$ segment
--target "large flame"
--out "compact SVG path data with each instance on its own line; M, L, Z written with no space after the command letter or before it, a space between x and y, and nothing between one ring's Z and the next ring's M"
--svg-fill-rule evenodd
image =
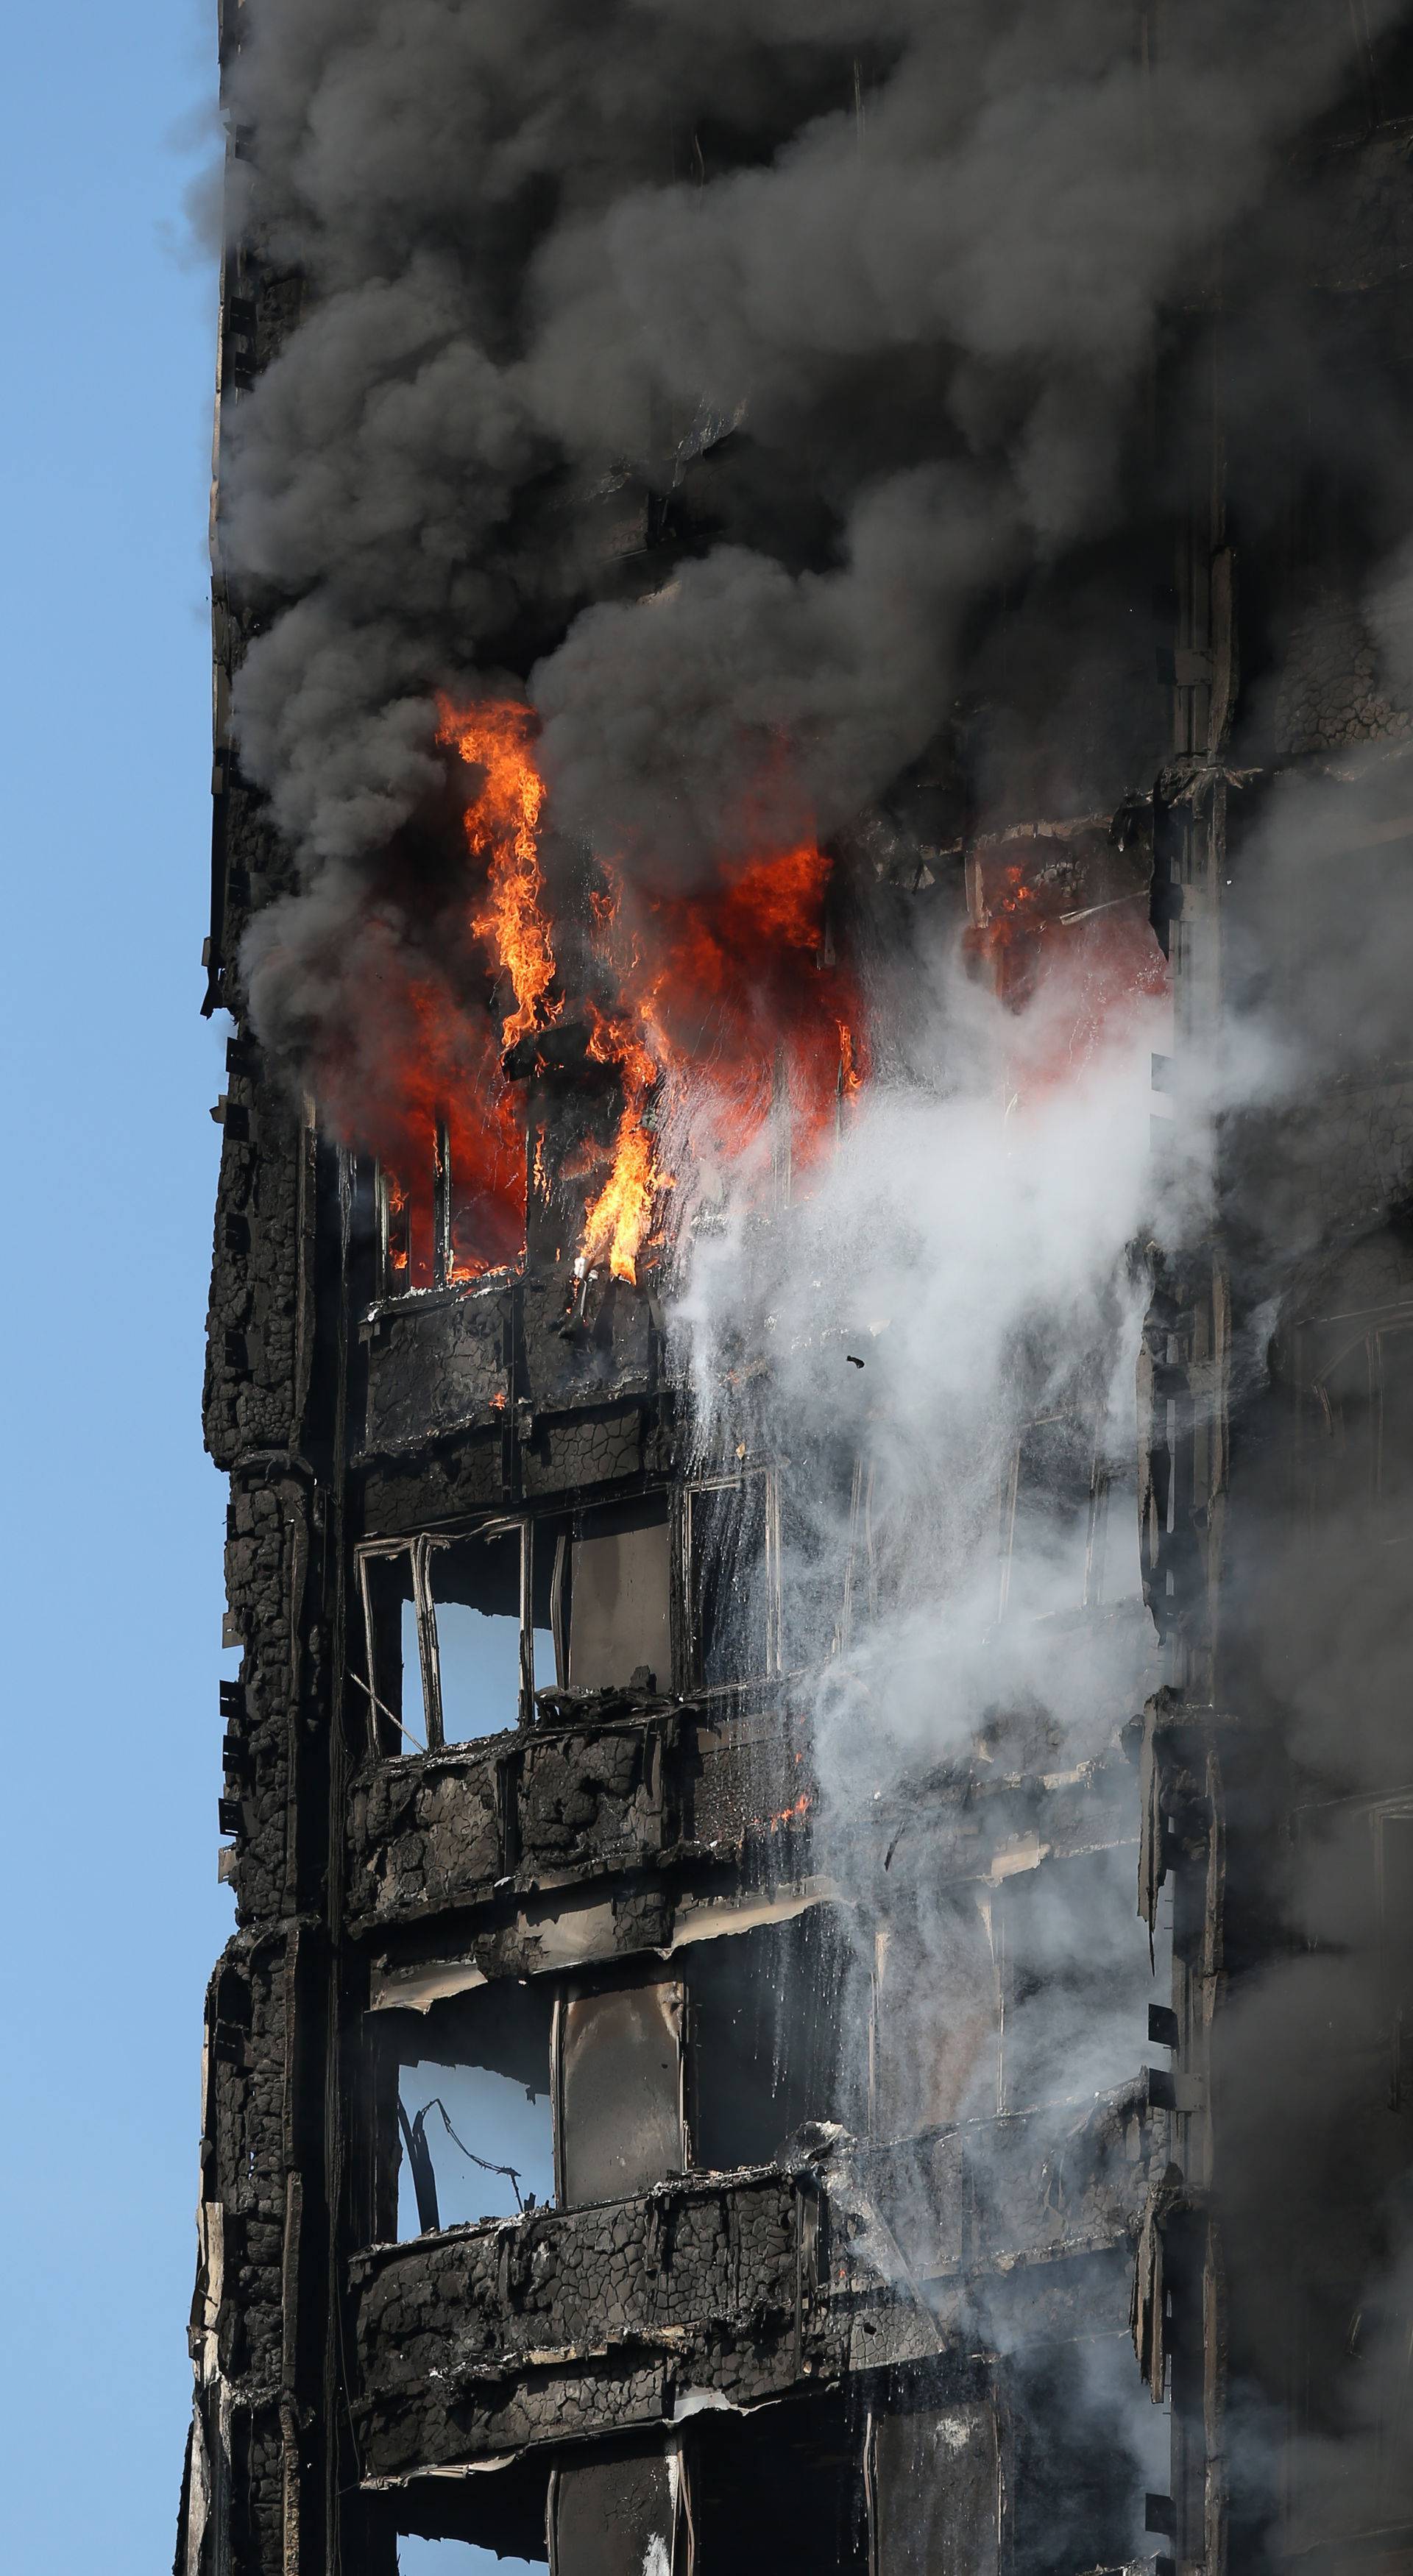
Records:
M586 1199L578 1267L634 1282L667 1195L679 1181L663 1150L667 1124L692 1158L725 1165L749 1156L767 1133L791 1178L814 1161L843 1100L859 1085L857 1010L843 977L819 972L829 860L812 843L754 858L704 893L634 895L610 868L591 901L606 991L602 1004L586 997L589 1055L618 1075L621 1106L606 1174ZM515 998L500 1030L503 1048L549 1025L562 1013L538 842L545 792L533 755L534 718L518 703L485 702L463 711L442 700L438 736L479 778L464 821L468 850L485 874L486 894L469 921ZM841 991L848 995L849 1020L838 1016Z
M777 1176L782 1162L793 1178L809 1169L859 1078L852 1025L837 1016L841 978L819 973L829 860L806 844L746 862L708 893L640 895L630 910L623 884L609 871L595 908L601 948L623 1000L619 1013L594 1020L590 1053L619 1067L624 1099L609 1177L589 1210L579 1257L589 1267L606 1262L613 1276L634 1279L661 1192L675 1185L659 1144L664 1125L684 1135L697 1163L741 1164L769 1137Z
M385 930L380 940L365 940L367 1010L321 1050L320 1102L331 1127L377 1156L402 1223L392 1262L394 1286L423 1289L435 1285L434 1168L440 1134L449 1153L452 1181L451 1278L468 1279L516 1257L525 1237L525 1153L518 1103L502 1072L496 1026L482 1003Z
M503 1048L544 1025L555 1014L549 999L556 969L545 911L538 834L545 790L531 753L535 722L529 710L515 702L489 702L460 713L444 698L439 699L438 743L453 746L463 762L482 773L482 784L464 816L469 850L487 865L487 897L484 907L472 915L472 929L485 941L511 983L516 1005L502 1025Z
M576 1267L633 1283L664 1247L668 1209L710 1197L714 1174L784 1201L806 1186L867 1073L857 992L825 944L830 858L805 840L726 867L709 887L650 889L600 861L589 897L593 957L574 1007L586 1016L588 1057L614 1074L619 1100L611 1143L586 1140L579 1172L586 1184ZM526 1178L523 1124L501 1058L564 1016L540 840L547 792L535 758L535 717L521 702L486 699L464 709L440 700L438 738L472 774L463 825L470 883L416 942L391 905L365 981L373 999L366 1028L343 1035L324 1084L335 1119L378 1154L408 1235L397 1284L418 1288L517 1258L524 1245ZM1166 965L1147 925L1146 879L1088 823L987 836L968 858L969 952L1000 998L1037 1025L1027 1041L1027 1083L1063 1078L1119 1017L1166 990ZM450 1162L451 1242L435 1268L432 1171L437 1154ZM548 1196L542 1136L535 1137L534 1189Z

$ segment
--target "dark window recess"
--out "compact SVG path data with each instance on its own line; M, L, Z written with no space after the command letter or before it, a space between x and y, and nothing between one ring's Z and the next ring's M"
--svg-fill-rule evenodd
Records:
M1413 2097L1413 1812L1394 1812L1379 1816L1377 1846L1380 1902L1382 2014L1391 2051L1389 2108L1404 2111Z
M1007 2372L1006 2514L1009 2569L1017 2576L1055 2576L1055 2571L1111 2569L1151 2564L1152 2542L1144 2537L1146 2491L1168 2485L1170 2426L1137 2380L1118 2337L1096 2336L1077 2343L1041 2345L1011 2356Z
M557 1576L556 1631L567 1649L567 1681L571 1688L588 1690L629 1685L635 1675L646 1670L659 1690L671 1688L670 1537L665 1497L587 1510L578 1516Z
M257 311L254 299L231 297L225 307L225 343L224 380L227 385L239 390L249 389L255 381L257 346Z
M556 2078L559 2198L565 2207L628 2197L685 2168L682 2053L685 1995L680 1983L661 1981L637 1987L570 1996L560 2004L556 2030Z
M781 2405L748 2416L702 2415L695 2422L689 2474L696 2565L706 2571L746 2567L772 2571L770 2576L866 2576L868 2558L861 2429L842 2402L816 2395L807 2406ZM908 2576L934 2576L933 2567L918 2559ZM957 2561L957 2576L972 2576L969 2564Z
M1406 1542L1413 1533L1413 1323L1371 1322L1364 1328L1322 1324L1309 1332L1307 1346L1315 1363L1314 1387L1323 1437L1316 1440L1317 1498L1323 1509L1345 1500L1351 1508L1371 1510L1375 1543Z
M522 2206L551 2204L554 2194L550 1996L516 1986L508 1991L493 1988L439 2008L411 2042L419 2054L400 2054L397 2069L397 2110L395 2224L400 2239L434 2228L514 2215Z
M677 2543L676 2522L682 2506L679 2464L659 2450L596 2458L559 2467L551 2477L550 2511L554 2576L671 2576Z
M841 1923L827 1909L817 1907L789 1922L691 1946L685 1968L690 1999L690 2114L693 2167L717 2172L774 2161L784 2141L806 2122L839 2119L850 2128L861 2129L863 2105L854 2099L843 2069L865 2055L858 2043L867 1996Z
M1001 2476L996 2411L989 2396L960 2401L935 2399L908 2413L883 2413L869 2417L866 2437L871 2576L997 2576L1001 2565Z
M727 1484L692 1489L688 1496L690 1574L698 1682L709 1690L760 1680L779 1669L779 1619L771 1479L763 1471Z

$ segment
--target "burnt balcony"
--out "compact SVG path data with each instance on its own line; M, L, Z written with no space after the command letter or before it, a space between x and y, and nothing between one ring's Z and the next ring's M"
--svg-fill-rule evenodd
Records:
M634 1872L651 1871L661 1906L670 1909L673 1877L687 1870L765 1872L800 1868L813 1789L801 1727L771 1712L732 1714L710 1704L670 1702L648 1694L606 1693L571 1718L429 1753L369 1763L354 1781L349 1810L349 1915L357 1928L377 1932L444 1914L513 1905Z
M1165 2161L1166 2129L1138 2088L872 2148L827 2125L800 2132L784 2164L673 2177L634 2197L439 2231L357 2255L351 2269L359 2376L356 2411L365 2477L381 2481L474 2466L521 2447L662 2426L708 2407L742 2408L878 2370L998 2343L1127 2325L1133 2259L1147 2190Z

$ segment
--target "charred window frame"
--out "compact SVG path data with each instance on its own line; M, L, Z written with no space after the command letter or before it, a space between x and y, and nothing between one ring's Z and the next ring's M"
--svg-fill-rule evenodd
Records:
M463 1527L365 1543L356 1552L366 1671L353 1677L367 1699L372 1750L396 1755L409 1740L418 1751L431 1752L532 1718L536 1683L536 1636L542 1638L544 1659L550 1660L555 1578L559 1555L556 1531L525 1516L501 1516ZM449 1612L464 1607L515 1622L514 1664L503 1700L495 1683L457 1669ZM461 1723L463 1701L485 1688L485 1705L471 1726ZM416 1677L416 1710L409 1706L409 1671Z
M429 1196L409 1190L380 1163L374 1169L375 1253L375 1297L379 1303L468 1283L477 1273L467 1256L471 1248L458 1242L461 1219L471 1214L458 1195L449 1124L445 1116L438 1116L433 1129ZM422 1199L422 1214L414 1212L414 1194Z
M776 1681L787 1668L782 1584L781 1477L776 1462L747 1463L734 1473L699 1476L681 1491L678 1527L678 1583L683 1606L688 1685L699 1697L717 1697Z
M664 1692L671 1688L681 1660L679 1607L674 1598L671 1504L665 1491L653 1490L633 1496L587 1504L557 1523L548 1603L559 1687L577 1693L641 1686Z
M1013 1598L1018 1534L1024 1536L1028 1498L1033 1498L1048 1538L1059 1537L1073 1569L1073 1597L1056 1608L1091 1610L1139 1590L1136 1462L1117 1461L1101 1442L1090 1419L1072 1410L1057 1410L1026 1422L1013 1445L1001 1497L999 1539L998 1615L1003 1618L1020 1606ZM1113 1590L1111 1561L1114 1501L1132 1498L1133 1579L1120 1594Z
M840 1997L862 2006L850 1936L831 1908L809 1906L793 1917L682 1946L669 1961L589 1967L567 1974L495 1979L463 1994L434 1999L425 2014L401 2011L371 2015L370 2233L378 2240L514 2212L519 2203L570 2209L633 2199L674 2176L764 2166L807 2121L839 2119L857 2131L866 2107L841 2036Z

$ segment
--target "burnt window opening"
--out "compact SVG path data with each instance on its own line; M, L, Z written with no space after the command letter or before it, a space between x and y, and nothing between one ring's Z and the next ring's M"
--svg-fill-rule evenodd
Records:
M556 1534L519 1520L491 1522L467 1533L429 1532L399 1542L374 1542L360 1549L358 1560L367 1670L355 1679L367 1694L375 1749L397 1753L406 1743L424 1752L485 1736L530 1716L535 1688L547 1685L558 1674L552 1614L556 1559Z
M1413 1538L1413 1316L1395 1311L1318 1322L1302 1329L1301 1374L1313 1392L1315 1415L1313 1438L1307 1445L1318 1508L1328 1508L1337 1497L1369 1512L1377 1543L1394 1546Z
M862 2127L866 1983L852 1964L845 1928L827 1908L813 1908L792 1920L684 1945L667 1973L496 1982L380 2034L378 2062L390 2071L380 2098L379 2200L373 2232L404 2237L480 2219L511 2217L531 2203L569 2208L630 2199L689 2171L727 2172L776 2163L787 2140L811 2121Z
M853 1953L846 1925L832 1909L819 1905L787 1921L692 1945L679 1958L688 1988L688 2096L692 2168L717 2172L775 2162L786 2141L806 2123L836 2121L855 2132L863 2126L868 1988Z
M430 1157L415 1173L396 1175L379 1163L374 1178L376 1277L375 1294L380 1301L470 1282L487 1270L485 1193L460 1181L447 1119L439 1116L432 1130Z
M400 2534L397 2541L396 2576L541 2576L548 2568L547 2556L526 2557L501 2554L489 2547L452 2537Z
M683 1499L683 1547L686 1591L690 1609L692 1680L705 1693L733 1689L774 1678L782 1671L781 1537L779 1478L774 1467L761 1467L729 1477L703 1479L688 1488Z
M552 1997L518 1987L493 1987L435 2009L426 2028L414 2028L397 2044L395 2117L386 2134L391 2170L382 2219L400 2239L455 2225L516 2216L522 2209L554 2203L555 2171L551 2052Z
M687 1994L679 1979L660 1979L633 1985L563 1993L556 2006L553 2047L557 2192L561 2206L577 2206L632 2196L685 2169L687 2158L683 2049Z
M1047 1860L1003 1879L991 1898L991 1937L996 1959L999 2004L997 2112L1008 2115L1044 2104L1086 2099L1119 2087L1136 2075L1145 2058L1148 2006L1156 1988L1146 1940L1134 1910L1135 1844L1126 1842ZM1160 1950L1158 1992L1166 1964Z
M930 2576L931 2570L965 2569L968 2576L1000 2576L1005 2520L1000 2428L995 2400L989 2393L964 2398L936 2396L908 2410L870 2412L866 2423L864 2453L870 2547L870 2576Z
M1385 2094L1390 2109L1401 2112L1413 2097L1413 1790L1378 1798L1359 1797L1298 1809L1295 1822L1306 1949L1317 1962L1329 2003L1325 2019L1330 2041L1346 2064L1341 2086L1348 2090L1352 2062L1364 2061L1368 2096Z
M388 2548L370 2551L370 2564L383 2571L395 2563L399 2576L543 2576L547 2568L547 2466L533 2451L470 2478L418 2477L395 2492L367 2495L368 2527L375 2540L386 2538Z
M904 2138L938 2127L1088 2100L1134 2081L1146 2058L1149 2002L1165 1988L1171 1961L1171 1904L1161 1909L1155 1932L1156 1981L1133 1900L1136 1844L1120 1842L1013 1868L997 1881L961 1882L937 1890L923 1886L874 1934L869 2047L870 2130L876 2138Z
M776 2162L786 2141L808 2122L836 2120L858 2127L866 2003L842 1925L827 1908L811 1908L792 1920L685 1945L674 1957L673 1974L609 1985L567 1987L556 2008L554 2052L558 2191L562 2206L627 2197L685 2170L724 2172Z
M870 2134L881 2139L897 2139L994 2113L997 2101L1000 2018L991 1888L966 1885L920 1890L915 1905L896 1904L887 1924L876 1928L871 1978L871 2021L869 2048Z
M680 2448L670 2436L668 2445L623 2447L582 2461L567 2460L551 2472L547 2521L551 2564L557 2576L672 2576L672 2569L688 2564L690 2520Z
M558 1535L551 1586L550 1619L556 1646L556 1665L565 1687L578 1691L625 1687L644 1677L647 1686L665 1692L672 1687L674 1668L669 1512L665 1495L585 1508Z
M1171 2486L1171 2425L1166 2410L1155 2406L1136 2375L1122 2335L1098 2333L1073 2341L1041 2339L1011 2354L1003 2367L1006 2402L1005 2487L1006 2569L1018 2576L1089 2576L1154 2564L1145 2508L1147 2496L1166 2495Z
M688 2471L696 2565L706 2571L743 2563L789 2576L867 2576L869 2558L863 2448L860 2429L847 2401L815 2396L805 2408L792 2403L764 2407L749 2415L703 2415L693 2426Z
M1033 1618L1107 1606L1140 1594L1136 1459L1113 1457L1096 1438L1091 1421L1068 1411L1036 1419L1024 1427L1012 1451L1001 1503L999 1616Z

